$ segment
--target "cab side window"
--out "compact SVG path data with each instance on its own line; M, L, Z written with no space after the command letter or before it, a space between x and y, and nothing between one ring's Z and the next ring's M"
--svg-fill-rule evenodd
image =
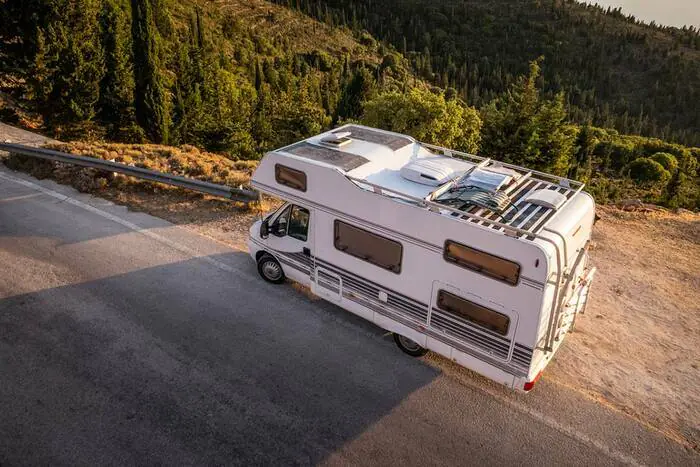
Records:
M290 213L291 213L292 206L287 206L277 217L274 221L272 226L271 231L275 236L279 237L283 237L287 235L287 231Z
M308 234L310 215L309 211L303 207L293 206L289 220L288 231L289 236L298 240L306 242L308 239Z

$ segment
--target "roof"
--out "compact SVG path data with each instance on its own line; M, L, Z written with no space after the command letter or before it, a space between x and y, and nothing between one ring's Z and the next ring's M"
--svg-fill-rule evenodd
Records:
M506 227L520 231L519 235L535 234L584 187L582 183L473 155L419 142L408 136L353 124L344 126L281 149L276 152L302 158L340 171L360 187L401 202L413 203L442 214L500 230ZM479 178L478 174L482 175L481 180L491 183L494 174L503 179L491 186L493 197L500 202L488 204L488 190L458 199L450 198L450 204L443 201L446 192L453 190L457 181L469 177ZM409 177L400 169L409 168L414 171L427 170L423 183L418 183L419 177ZM456 175L449 183L437 186L433 181L451 171ZM550 190L562 196L544 193L539 190ZM560 203L554 205L546 200L561 199ZM438 164L445 170L436 170Z

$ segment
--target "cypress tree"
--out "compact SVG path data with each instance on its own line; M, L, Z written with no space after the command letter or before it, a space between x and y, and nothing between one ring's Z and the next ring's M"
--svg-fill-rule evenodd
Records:
M104 74L104 65L98 25L99 4L98 0L77 0L64 5L64 9L49 21L44 37L37 36L38 51L34 64L39 68L44 67L41 87L44 93L38 102L48 127L54 127L63 123L77 123L91 120L95 114L100 91L99 84Z
M358 119L362 116L363 110L363 103L373 95L376 87L376 83L375 79L370 71L363 67L355 71L350 80L344 88L341 95L336 112L334 123L346 119Z
M130 36L127 29L128 21L125 12L116 0L105 0L100 18L102 33L102 43L105 60L105 73L100 85L99 116L104 122L112 124L126 124L130 118L134 90L133 75L131 68L131 51Z
M153 8L161 3L154 4L149 0L132 0L132 42L134 62L134 81L135 85L134 100L137 121L151 140L161 143L168 142L168 114L165 88L159 62L159 41L155 20L157 13Z

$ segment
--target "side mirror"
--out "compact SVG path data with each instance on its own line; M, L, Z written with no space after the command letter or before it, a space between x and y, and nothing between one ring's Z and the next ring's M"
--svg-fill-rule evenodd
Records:
M262 221L260 228L260 236L263 240L269 237L269 223L267 219Z

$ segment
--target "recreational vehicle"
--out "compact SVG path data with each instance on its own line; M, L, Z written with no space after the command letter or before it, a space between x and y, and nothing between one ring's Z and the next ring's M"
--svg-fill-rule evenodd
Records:
M310 287L313 293L393 333L397 346L409 355L420 356L431 350L508 387L526 391L531 389L586 305L595 269L590 265L588 253L596 205L581 183L497 161L418 142L409 136L351 124L266 154L251 180L256 189L286 202L250 228L249 249L264 280L280 284L287 278Z

